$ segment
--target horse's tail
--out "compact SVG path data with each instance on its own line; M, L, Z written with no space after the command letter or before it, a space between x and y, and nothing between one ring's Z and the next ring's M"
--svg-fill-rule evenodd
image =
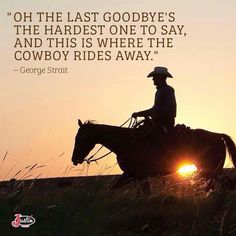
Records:
M235 168L236 168L236 147L234 142L231 138L231 137L225 134L222 134L221 136L225 142L229 155L233 163Z

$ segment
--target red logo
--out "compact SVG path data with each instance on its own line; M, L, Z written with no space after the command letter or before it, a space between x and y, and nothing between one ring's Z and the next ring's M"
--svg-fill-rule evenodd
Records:
M33 216L23 215L19 214L15 214L15 218L14 221L11 222L11 225L15 228L17 228L21 226L23 228L28 228L33 224L34 224L36 220L35 219Z

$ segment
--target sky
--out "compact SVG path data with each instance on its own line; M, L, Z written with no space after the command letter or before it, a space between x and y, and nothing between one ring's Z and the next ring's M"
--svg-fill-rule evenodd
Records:
M172 0L160 1L155 0L107 1L103 0L71 1L59 0L55 1L1 0L0 29L0 54L1 58L0 67L0 105L1 109L0 118L0 160L7 154L4 162L0 164L0 179L8 179L14 177L17 173L17 178L34 177L38 176L45 177L80 175L108 174L121 173L113 154L96 164L78 166L72 169L71 156L74 143L74 138L78 129L77 119L84 121L90 119L102 124L119 125L129 118L133 112L149 108L153 105L155 89L151 80L147 78L147 74L152 71L155 66L166 66L174 78L167 81L175 90L178 108L176 123L185 124L193 128L201 128L216 132L229 134L236 142L236 125L235 121L236 109L235 103L236 99L236 63L235 59L236 45L236 17L235 13L236 2L231 0L224 1L216 0L195 1L191 0L176 1ZM71 60L56 62L17 62L14 58L14 49L15 35L13 18L7 15L8 11L13 13L19 11L33 12L42 11L80 12L85 11L110 12L160 12L175 12L176 19L175 24L184 24L185 37L175 36L173 48L160 49L152 61L75 61ZM14 71L22 66L31 67L68 67L69 73L62 75L27 75ZM43 166L30 172L27 166ZM228 160L224 166L232 166Z

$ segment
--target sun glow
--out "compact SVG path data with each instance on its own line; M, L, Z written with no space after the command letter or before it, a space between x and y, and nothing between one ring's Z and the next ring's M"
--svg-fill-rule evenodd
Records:
M193 175L193 173L197 171L197 167L193 164L189 165L191 164L186 164L181 166L180 166L178 170L177 171L180 175L184 177L188 177L192 175Z

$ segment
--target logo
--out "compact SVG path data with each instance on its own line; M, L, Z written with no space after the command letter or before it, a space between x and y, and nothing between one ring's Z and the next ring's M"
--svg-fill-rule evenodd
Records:
M23 215L19 214L15 214L15 220L11 222L11 225L15 228L17 228L21 226L23 228L28 228L33 224L34 224L36 220L35 219L33 216Z

